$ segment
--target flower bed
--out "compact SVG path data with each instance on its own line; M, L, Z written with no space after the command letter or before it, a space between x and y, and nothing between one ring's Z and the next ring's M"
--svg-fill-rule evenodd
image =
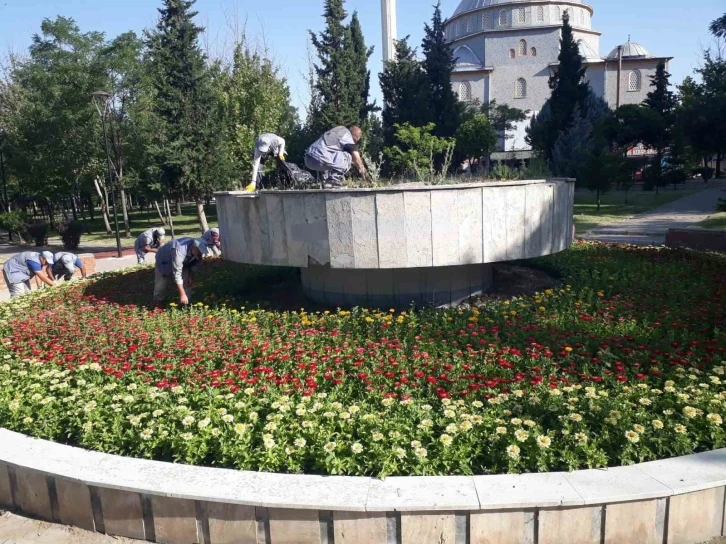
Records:
M360 310L316 313L246 310L240 303L245 293L238 268L222 263L206 264L196 292L205 301L189 310L150 311L139 305L148 299L152 272L147 269L45 291L0 306L3 342L0 363L0 425L31 435L123 455L265 471L368 475L406 474L470 474L563 470L633 463L725 446L722 420L726 415L726 338L725 333L726 257L685 251L627 248L580 243L572 250L539 262L563 277L562 287L527 298L484 302L480 308L397 313Z

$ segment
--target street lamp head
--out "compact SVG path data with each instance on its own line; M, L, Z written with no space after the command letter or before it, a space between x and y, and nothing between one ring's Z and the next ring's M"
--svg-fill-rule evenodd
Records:
M98 108L99 114L103 117L106 112L111 99L111 94L102 90L98 90L90 94L94 105Z

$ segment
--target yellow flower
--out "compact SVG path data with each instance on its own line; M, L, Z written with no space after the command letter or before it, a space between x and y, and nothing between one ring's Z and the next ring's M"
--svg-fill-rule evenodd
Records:
M625 436L630 443L635 443L639 442L640 439L639 434L634 431L625 431Z
M684 425L680 425L680 424L674 427L675 432L679 434L683 434L686 433L687 429Z
M722 422L722 417L718 414L713 413L709 413L706 417L712 424L717 425L721 425L723 421Z
M442 434L439 439L442 444L446 447L450 446L453 442L453 438L450 435L446 434Z
M659 420L656 419L651 421L652 426L656 429L662 429L664 426L663 422Z
M507 456L513 459L518 459L521 451L519 447L515 445L511 445L506 448Z
M537 445L542 449L546 449L550 447L551 443L551 439L547 436L543 435L541 435L537 437L536 442L537 440Z
M520 442L523 442L527 440L529 436L529 432L522 430L524 429L518 429L514 434L516 439Z

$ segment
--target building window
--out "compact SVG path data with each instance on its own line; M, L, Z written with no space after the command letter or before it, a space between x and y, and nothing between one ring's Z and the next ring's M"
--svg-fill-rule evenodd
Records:
M642 80L641 71L636 70L629 72L628 81L628 91L641 91L641 84Z
M457 24L457 31L456 33L457 37L463 35L464 33L464 24L462 20L460 20Z
M514 98L519 99L526 98L527 90L527 85L525 79L521 78L516 80L515 87Z
M472 93L471 84L468 82L462 82L459 86L459 100L466 102L471 102L472 98Z
M515 59L516 57L516 53L515 49L510 49L509 52L509 58L511 59Z
M538 6L537 9L536 14L536 18L537 22L543 22L544 20L544 7L542 6Z
M486 13L482 15L482 29L486 29L490 27L490 17L489 13Z
M567 17L569 22L571 23L575 22L572 19L572 12L570 8L565 8L564 12L563 13L563 21L565 16Z
M472 33L474 30L475 25L475 21L473 16L472 16L467 19L466 28L467 33Z
M536 57L537 55L537 51L535 47L532 47L530 51L530 53L532 57Z
M526 13L524 8L519 8L517 11L517 20L518 24L524 24L526 20Z
M562 21L562 15L561 8L559 7L555 7L555 21Z
M527 44L525 40L520 40L518 44L518 54L521 56L526 56L527 54Z
M499 26L505 26L507 23L507 14L506 10L501 10L499 13Z

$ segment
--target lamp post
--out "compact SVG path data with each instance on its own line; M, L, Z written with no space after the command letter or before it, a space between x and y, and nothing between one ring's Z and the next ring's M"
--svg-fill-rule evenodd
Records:
M118 258L122 258L122 253L115 195L115 187L113 182L112 165L107 137L106 122L106 116L111 104L111 95L104 91L99 90L91 93L92 100L98 111L102 121L105 149L106 155L110 189L111 189L112 201L115 229L115 233L117 249L117 254Z

